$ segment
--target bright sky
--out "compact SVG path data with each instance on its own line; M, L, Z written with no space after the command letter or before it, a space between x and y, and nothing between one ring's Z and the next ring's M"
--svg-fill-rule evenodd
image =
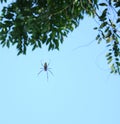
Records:
M17 56L17 50L12 45L10 49L0 47L0 59L1 57L0 67L0 124L120 124L120 77L116 75L110 75L107 63L105 58L105 54L107 50L102 42L99 46L96 41L95 41L88 45L91 41L95 39L96 33L92 28L96 25L95 21L85 16L85 19L80 22L80 26L73 32L68 35L64 42L60 47L60 51L55 50L50 52L47 51L47 47L45 45L42 49L38 49L32 52L30 47L26 56L23 55ZM47 74L43 71L38 77L37 74L42 67L41 62L44 64L44 62L50 63L49 67L52 68L51 70L54 75L53 77L48 71L48 82L47 79Z

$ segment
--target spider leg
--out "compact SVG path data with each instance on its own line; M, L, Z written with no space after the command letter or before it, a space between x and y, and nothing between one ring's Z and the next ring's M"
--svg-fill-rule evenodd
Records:
M47 70L52 74L50 75L54 76L52 72L52 71L49 70L50 68Z
M43 70L42 70L37 74L39 75Z
M49 66L51 62L50 59L47 65L49 68Z
M48 80L48 70L47 72L47 82Z
M45 62L41 60L41 64L44 69L44 64Z
M41 65L44 67L43 63L41 61Z
M49 68L47 69L51 69L53 68Z

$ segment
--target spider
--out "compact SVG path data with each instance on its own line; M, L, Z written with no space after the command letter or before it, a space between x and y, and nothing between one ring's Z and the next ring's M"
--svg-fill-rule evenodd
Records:
M38 75L43 71L47 72L47 81L48 79L48 72L52 73L50 74L53 75L53 74L50 69L52 69L47 67L49 67L49 63L45 62L44 64L42 63L41 62L42 68L39 69L41 69L39 73L38 74Z

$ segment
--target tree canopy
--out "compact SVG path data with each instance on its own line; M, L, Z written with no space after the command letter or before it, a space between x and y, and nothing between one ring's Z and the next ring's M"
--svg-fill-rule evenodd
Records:
M98 27L94 27L94 30L98 31L98 35L96 36L96 40L99 44L102 40L106 42L106 47L108 48L108 52L106 55L107 61L111 68L111 73L115 73L120 74L120 48L119 44L120 36L120 1L118 0L106 0L99 2L101 1L95 0L17 0L15 1L10 3L7 7L3 7L1 12L0 19L0 42L3 47L6 46L9 48L11 45L15 45L18 50L18 55L21 54L26 54L27 48L28 46L32 46L32 50L35 50L37 48L41 48L43 44L47 44L45 45L48 46L48 50L52 50L57 49L59 50L59 44L64 42L64 37L67 37L68 33L72 31L77 27L79 26L79 22L84 19L85 15L89 15L91 18L95 18L96 19L98 23ZM6 0L0 0L1 3L6 2L8 1Z

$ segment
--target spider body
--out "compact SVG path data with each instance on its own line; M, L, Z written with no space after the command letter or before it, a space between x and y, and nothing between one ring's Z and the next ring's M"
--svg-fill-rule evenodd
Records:
M44 64L44 71L47 71L48 70L48 66L46 61Z
M39 73L38 74L38 75L43 71L47 72L47 81L48 79L48 72L50 72L53 76L53 74L50 69L52 68L49 68L49 63L45 62L43 65L41 62L42 68L39 69L41 69Z

